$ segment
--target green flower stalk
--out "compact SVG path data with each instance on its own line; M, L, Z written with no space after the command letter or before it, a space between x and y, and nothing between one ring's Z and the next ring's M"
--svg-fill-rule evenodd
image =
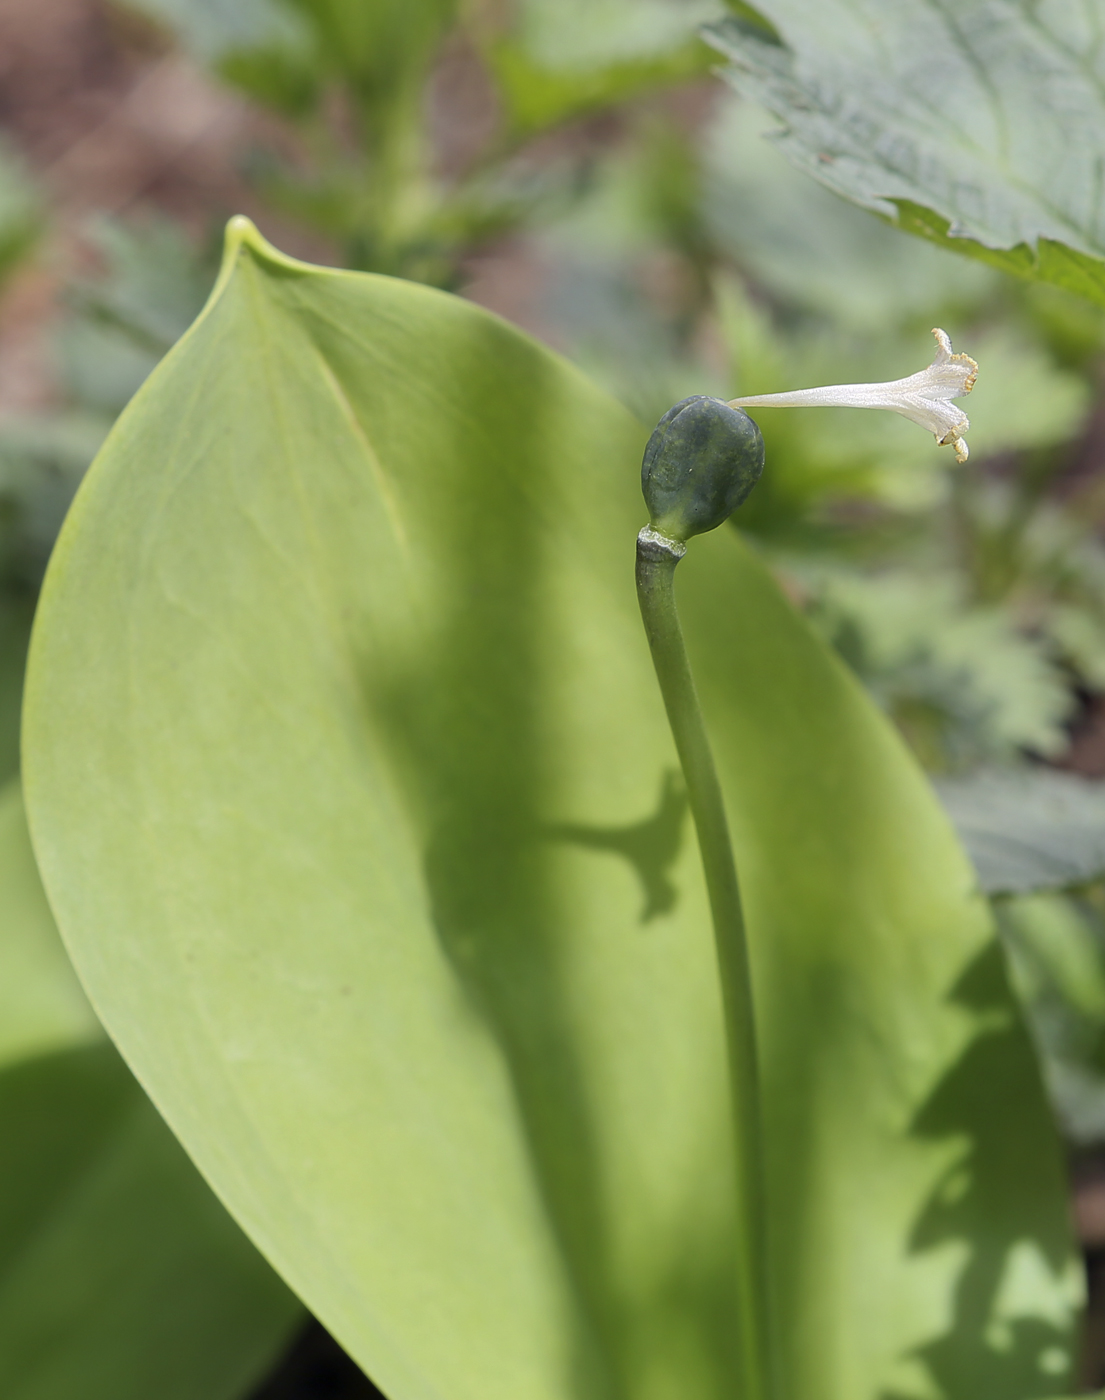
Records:
M641 480L651 520L638 537L636 575L638 598L654 664L686 783L697 834L713 920L725 1015L736 1168L736 1281L741 1368L736 1391L741 1400L773 1400L774 1389L768 1297L765 1188L753 1004L749 960L739 889L724 802L685 647L674 597L674 572L690 537L718 527L747 496L763 472L764 448L758 428L745 412L701 395L679 403L663 416L646 447Z

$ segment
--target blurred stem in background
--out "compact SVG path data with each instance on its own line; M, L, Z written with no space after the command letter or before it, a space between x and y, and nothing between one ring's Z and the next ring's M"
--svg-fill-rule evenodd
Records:
M290 123L301 137L309 160L304 172L265 158L254 167L258 187L274 205L311 224L339 244L345 265L455 288L463 259L476 245L528 222L578 191L579 159L535 165L517 160L530 144L582 116L616 109L628 99L707 71L711 53L693 33L694 16L688 17L674 49L666 42L608 60L588 56L562 67L546 66L525 39L528 6L504 7L431 0L415 5L395 0L366 5L348 0L294 0L283 10L273 7L252 46L228 37L213 53L215 70L223 80ZM435 73L444 52L468 68L485 107L449 172L442 171L430 111ZM168 11L158 0L142 0L141 7L151 14Z
M288 8L289 32L279 32L255 48L230 49L216 65L224 80L291 122L301 134L312 163L308 180L298 180L275 167L260 173L260 185L276 203L309 220L340 243L348 266L447 284L452 275L447 248L433 227L440 212L430 181L431 159L424 109L424 86L442 38L456 19L453 0L438 0L414 6L393 1L358 6L337 0L309 4L301 0Z

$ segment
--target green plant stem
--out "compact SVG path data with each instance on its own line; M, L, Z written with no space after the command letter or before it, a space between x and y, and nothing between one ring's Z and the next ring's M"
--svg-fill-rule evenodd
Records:
M722 794L686 650L675 601L673 573L686 547L647 528L638 537L636 575L638 598L653 661L687 787L689 803L696 828L713 921L725 1019L733 1122L736 1181L736 1279L741 1349L740 1400L773 1400L766 1243L765 1183L753 1003L749 959L738 881Z

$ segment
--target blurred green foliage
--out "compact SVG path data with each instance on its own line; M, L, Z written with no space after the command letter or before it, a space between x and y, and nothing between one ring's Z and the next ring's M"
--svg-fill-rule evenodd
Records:
M6 415L0 422L0 573L9 592L35 592L59 526L81 476L119 413L154 366L200 311L214 276L215 258L193 248L182 229L165 219L150 219L131 225L104 220L90 227L86 238L101 270L75 280L66 288L65 307L52 336L59 404L49 411Z
M1083 1145L1105 1142L1105 898L1099 885L1076 895L1041 893L998 904L999 922L1011 960L1014 984L1030 1014L1030 1020L1041 1055L1050 1094L1062 1128L1070 1141Z
M88 240L102 271L73 281L67 289L64 309L53 336L58 402L55 408L31 413L9 413L0 419L0 782L18 770L19 715L24 661L37 591L53 542L78 484L117 415L160 358L186 328L202 306L215 272L211 256L195 249L179 227L161 218L130 225L103 220L88 231Z
M760 136L775 120L708 77L714 58L695 32L723 7L694 0L524 0L505 6L443 0L127 0L162 25L222 82L284 123L286 146L253 154L247 172L268 205L327 238L343 264L463 290L475 251L522 242L540 277L534 293L548 337L650 423L687 393L760 393L820 382L896 378L928 360L930 326L940 324L982 365L970 410L972 462L959 470L916 428L890 415L838 412L762 413L768 468L740 524L934 773L963 773L981 762L1015 767L1063 754L1071 724L1105 688L1105 491L1099 465L1105 311L1053 286L1014 283L992 268L898 233L796 171ZM122 406L199 310L214 275L213 252L164 219L98 222L88 233L101 269L70 284L55 340L59 403L53 411L0 419L0 778L16 771L22 667L35 595L57 529L79 480ZM1008 901L1001 918L1065 1130L1078 1141L1105 1141L1105 915L1096 889ZM30 179L15 158L0 150L0 280L33 255L44 218ZM482 97L455 154L444 158L448 62L466 64ZM748 33L758 17L733 4Z
M571 120L707 71L713 56L695 32L698 22L717 16L720 6L710 0L558 4L526 0L509 9L459 0L255 0L248 6L180 0L129 0L129 5L166 24L229 85L287 122L301 143L298 162L259 153L251 171L256 185L272 205L309 223L335 241L345 265L455 288L463 256L483 241L530 223L574 195L588 160L586 155L535 166L524 158L526 144ZM494 130L479 132L451 170L442 169L431 120L433 70L445 46L478 67Z
M42 212L34 188L22 162L5 141L0 143L0 287L5 282L9 274L32 250L42 226Z

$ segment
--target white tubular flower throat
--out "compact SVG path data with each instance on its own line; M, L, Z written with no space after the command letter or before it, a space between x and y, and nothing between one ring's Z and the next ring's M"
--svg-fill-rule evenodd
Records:
M890 382L827 386L795 391L738 398L728 402L733 408L835 406L888 409L903 415L933 433L939 445L952 445L958 462L967 461L968 449L962 435L969 427L969 418L950 402L972 391L979 367L969 355L953 353L950 338L942 329L933 328L938 347L935 359L930 366L908 377Z

